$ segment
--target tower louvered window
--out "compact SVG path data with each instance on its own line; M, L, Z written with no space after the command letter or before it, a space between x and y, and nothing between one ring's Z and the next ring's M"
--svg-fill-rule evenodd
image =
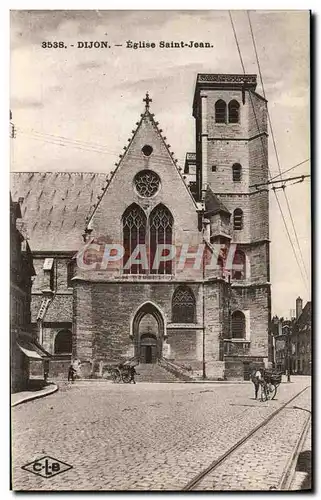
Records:
M150 241L150 272L153 274L172 274L172 259L165 262L160 262L157 269L153 269L153 265L158 245L172 245L173 218L169 210L163 205L161 204L157 206L152 212L149 219ZM164 250L162 253L163 257L168 254L169 250ZM157 251L161 251L159 247Z
M225 101L221 100L218 100L215 104L215 122L218 123L226 123L226 105Z
M232 338L245 338L245 315L240 311L234 311L232 315Z
M243 228L243 211L240 209L238 208L234 210L233 217L233 224L234 230L242 230Z
M146 216L143 210L137 205L133 203L125 212L123 216L123 241L124 251L123 264L124 266L138 245L145 245L146 235ZM127 269L123 269L124 274L143 274L147 271L142 264L133 264Z
M235 182L239 182L241 181L242 173L242 168L240 164L239 163L235 163L232 168L233 174L233 181Z
M185 286L181 286L176 289L173 297L172 304L172 321L175 323L195 323L195 299L194 295L192 291L189 287Z
M229 123L238 123L239 121L239 110L240 106L238 102L235 100L233 100L229 102L228 109L229 119Z
M232 274L232 279L235 280L244 280L246 277L246 260L244 252L240 250L236 250L233 261Z

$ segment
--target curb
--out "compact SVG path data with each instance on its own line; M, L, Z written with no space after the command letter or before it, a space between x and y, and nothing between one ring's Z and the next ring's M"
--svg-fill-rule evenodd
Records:
M45 391L41 391L40 390L38 394L33 394L26 396L11 404L11 407L14 407L23 403L37 399L50 395L58 391L59 387L55 384L51 384L52 386Z
M220 381L216 380L190 380L186 381L182 380L168 381L151 381L153 382L145 381L140 381L136 379L136 384L147 383L153 384L155 383L178 384L219 384L223 385L230 384L248 384L252 381L236 380L224 380ZM116 385L111 380L107 379L99 378L95 379L91 378L92 379L79 378L74 381L76 386L78 382L95 382L111 384ZM63 378L60 382L67 382Z

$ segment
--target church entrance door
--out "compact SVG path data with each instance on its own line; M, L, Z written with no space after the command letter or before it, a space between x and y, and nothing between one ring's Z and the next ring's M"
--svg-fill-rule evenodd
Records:
M162 316L157 308L152 303L145 303L135 316L133 326L133 337L135 349L135 356L139 361L141 363L148 363L146 364L156 363L162 354L162 349L164 325Z

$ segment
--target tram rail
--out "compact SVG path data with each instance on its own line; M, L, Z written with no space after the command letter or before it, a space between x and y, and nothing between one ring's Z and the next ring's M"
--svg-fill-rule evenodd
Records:
M311 386L307 386L291 398L277 409L242 438L238 441L223 454L191 479L180 491L190 491L195 490L202 480L208 476L214 471L219 468L221 464L227 460L235 452L243 445L249 441L254 435L264 427L297 398ZM300 447L308 428L308 423L310 423L310 418L311 414L309 413L308 421L305 423L303 431L301 433L288 465L282 476L278 489L284 490L288 485L292 476L290 469L293 469L293 465L295 461L295 457L298 455Z

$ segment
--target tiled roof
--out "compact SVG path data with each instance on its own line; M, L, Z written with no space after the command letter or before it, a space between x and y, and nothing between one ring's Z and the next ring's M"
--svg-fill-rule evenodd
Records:
M32 251L77 251L83 243L82 235L86 226L86 218L90 213L98 200L98 195L102 195L102 188L105 184L106 174L99 173L31 172L23 172L19 173L11 173L11 193L14 200L24 197L21 207L23 222L26 226L30 246Z
M212 215L216 213L223 212L230 214L230 212L223 203L213 192L209 186L208 185L207 190L205 196L205 213L208 215Z

